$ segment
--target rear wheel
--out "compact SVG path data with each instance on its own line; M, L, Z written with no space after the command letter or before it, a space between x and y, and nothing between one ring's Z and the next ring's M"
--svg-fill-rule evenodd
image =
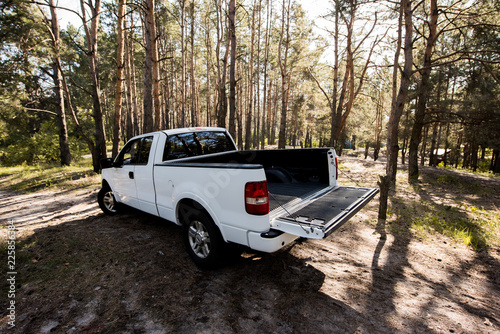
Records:
M192 260L201 268L206 269L213 269L222 265L225 245L225 243L217 227L206 213L197 209L183 205L180 209L180 213L184 224L183 237L187 251Z
M118 204L115 199L114 195L112 191L108 186L105 186L99 191L98 196L98 203L101 209L105 214L110 215L115 215L119 212L118 208Z

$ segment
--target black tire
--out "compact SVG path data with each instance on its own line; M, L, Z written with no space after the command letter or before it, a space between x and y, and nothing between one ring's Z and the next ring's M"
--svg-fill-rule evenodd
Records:
M226 244L224 241L218 228L210 217L203 211L184 205L179 208L183 223L183 237L187 252L195 264L202 269L214 269L218 268L224 264Z
M107 215L115 215L120 212L119 211L119 205L116 201L112 191L108 186L105 186L99 191L98 196L98 202L99 206L103 212Z

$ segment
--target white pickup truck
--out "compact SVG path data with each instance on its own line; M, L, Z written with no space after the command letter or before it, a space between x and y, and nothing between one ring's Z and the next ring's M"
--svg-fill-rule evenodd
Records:
M225 256L230 245L243 245L255 250L265 252L275 252L300 237L320 239L326 237L341 226L375 196L379 189L368 188L338 187L338 165L335 151L330 148L238 151L229 133L223 128L206 127L165 130L134 137L127 143L114 160L102 159L102 187L98 195L98 202L104 213L112 215L118 213L120 205L124 204L183 226L183 235L188 253L195 263L202 268L211 268L217 266Z

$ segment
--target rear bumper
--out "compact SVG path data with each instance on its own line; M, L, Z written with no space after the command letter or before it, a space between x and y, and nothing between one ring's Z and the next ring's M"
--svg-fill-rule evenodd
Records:
M277 251L282 248L289 244L298 238L298 236L286 233L282 233L281 231L272 230L268 233L252 232L253 231L248 232L248 244L250 248L259 251L270 253Z

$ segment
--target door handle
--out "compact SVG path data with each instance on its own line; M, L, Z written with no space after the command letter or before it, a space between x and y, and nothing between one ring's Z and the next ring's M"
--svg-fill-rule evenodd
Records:
M134 172L129 171L131 172L129 172L129 177L130 179L134 179Z

